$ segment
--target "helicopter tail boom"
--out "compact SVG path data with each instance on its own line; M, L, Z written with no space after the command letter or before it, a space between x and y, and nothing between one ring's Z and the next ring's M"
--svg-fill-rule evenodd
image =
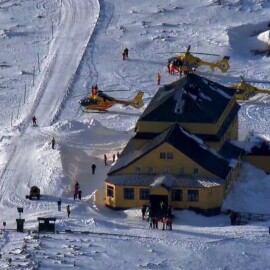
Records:
M131 106L135 108L140 109L142 106L143 108L144 103L142 98L144 94L145 93L141 91L140 90L136 96L135 96L133 100L127 101L119 100L115 99L116 103L123 104L121 105L127 106Z
M144 92L140 91L139 91L137 95L134 98L130 104L130 106L131 106L138 109L143 107L144 103L142 97L143 99Z

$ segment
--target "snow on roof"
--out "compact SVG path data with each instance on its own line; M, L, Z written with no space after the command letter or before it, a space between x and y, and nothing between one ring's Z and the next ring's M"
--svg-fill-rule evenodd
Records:
M171 175L160 175L162 176L158 176L151 185L153 187L161 186L163 185L167 187L172 187L173 185L173 179Z
M202 141L199 137L198 137L195 135L190 133L185 130L180 126L179 127L183 133L187 136L191 138L199 144L204 145L203 139Z
M267 45L270 46L270 30L267 30L267 31L260 33L257 37L257 39L263 42Z
M237 165L238 164L238 160L232 158L231 160L230 158L229 165L230 167L235 168Z
M217 92L223 96L228 99L231 99L231 96L227 94L222 90L215 85L210 85L209 87L213 90Z
M183 93L182 89L181 91L177 91L174 96L175 106L175 113L177 114L181 114L183 113L183 109L185 104L185 100L182 98L183 94Z
M212 99L204 94L205 93L199 92L199 95L200 97L209 101L212 101Z

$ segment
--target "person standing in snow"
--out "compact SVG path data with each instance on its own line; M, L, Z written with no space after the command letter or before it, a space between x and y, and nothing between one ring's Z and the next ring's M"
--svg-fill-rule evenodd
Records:
M160 85L161 77L160 73L157 73L157 79L156 77L157 81L157 85L159 86Z
M94 162L92 165L92 175L94 175L95 174L96 166Z
M124 51L125 56L125 60L129 59L128 58L128 54L129 52L128 48L125 48Z
M69 219L69 217L71 212L70 205L67 205L66 210L67 208L67 214Z
M53 137L51 142L52 146L52 149L56 148L55 147L55 138Z
M107 160L107 156L108 155L104 154L104 165L107 166L108 165Z
M115 157L116 157L114 153L113 155L113 164L115 161Z
M80 189L78 192L78 197L80 201L81 199L82 191Z
M33 126L37 126L37 121L36 123L37 119L34 115L32 118L32 120Z
M57 202L58 207L58 211L61 211L61 199L59 198Z

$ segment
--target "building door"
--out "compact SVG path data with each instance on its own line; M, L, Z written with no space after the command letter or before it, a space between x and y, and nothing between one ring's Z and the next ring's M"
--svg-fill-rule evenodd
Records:
M152 216L162 217L162 216L166 215L168 207L168 196L166 195L150 195L150 201L152 213Z

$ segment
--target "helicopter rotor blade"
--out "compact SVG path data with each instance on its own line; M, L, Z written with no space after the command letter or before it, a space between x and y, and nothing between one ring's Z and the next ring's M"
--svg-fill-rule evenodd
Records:
M130 92L130 90L105 90L103 91L102 89L102 92L106 93L109 92L123 92L127 91Z

